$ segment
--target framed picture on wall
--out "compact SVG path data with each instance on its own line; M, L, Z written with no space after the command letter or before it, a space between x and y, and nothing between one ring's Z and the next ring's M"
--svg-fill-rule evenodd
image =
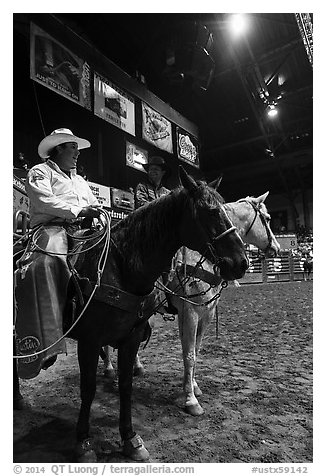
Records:
M199 168L199 148L198 141L194 137L184 130L178 127L176 128L177 144L177 148L178 158L183 161L195 167Z
M84 107L91 111L90 67L87 62L77 56L64 45L45 32L35 24L31 23L30 52L30 78L70 100Z
M143 167L143 165L148 163L148 151L128 141L126 141L126 165L128 166L146 173L146 171Z
M172 126L171 122L158 112L153 109L148 105L142 101L142 137L151 144L162 150L173 153L172 133Z
M135 137L135 103L133 98L127 93L107 79L95 72L94 73L94 114Z

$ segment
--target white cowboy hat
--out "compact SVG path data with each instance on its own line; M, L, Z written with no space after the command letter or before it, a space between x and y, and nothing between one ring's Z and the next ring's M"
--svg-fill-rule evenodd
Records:
M49 157L51 150L58 145L69 142L76 142L78 146L78 149L82 149L90 147L90 143L87 139L80 138L74 135L71 130L64 128L60 128L55 130L49 135L44 138L40 143L38 147L38 153L40 157L44 159Z

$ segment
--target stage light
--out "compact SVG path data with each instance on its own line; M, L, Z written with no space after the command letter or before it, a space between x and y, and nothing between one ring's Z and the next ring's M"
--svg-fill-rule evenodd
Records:
M239 36L245 32L248 26L247 19L245 14L232 14L230 17L230 29L234 36Z
M267 115L272 118L276 116L277 116L278 112L278 111L275 105L273 104L269 104L267 107Z

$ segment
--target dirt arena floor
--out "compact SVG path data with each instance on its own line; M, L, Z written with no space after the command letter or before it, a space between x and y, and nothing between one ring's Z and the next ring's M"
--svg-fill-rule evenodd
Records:
M188 416L183 410L181 346L178 339L177 322L164 322L158 318L149 345L140 353L147 372L142 378L135 378L133 400L134 428L143 438L151 457L150 462L171 463L312 463L312 282L300 282L242 285L239 289L232 286L224 290L219 307L219 336L216 340L214 321L205 337L197 367L197 381L203 392L200 401L206 412L201 417ZM68 340L69 356L60 355L56 364L35 378L21 383L21 390L28 403L28 409L14 412L13 430L14 444L13 461L17 463L59 463L74 462L74 433L79 407L79 377L75 342ZM116 384L110 386L103 376L103 363L99 364L97 394L92 407L91 427L99 462L130 462L119 453L118 412L118 394Z

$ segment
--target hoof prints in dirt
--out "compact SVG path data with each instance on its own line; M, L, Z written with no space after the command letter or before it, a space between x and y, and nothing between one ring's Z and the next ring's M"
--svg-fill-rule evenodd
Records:
M145 350L139 352L146 371L144 378L134 378L133 407L134 428L143 439L153 462L172 463L186 462L227 463L231 462L266 463L312 462L312 281L253 285L245 285L240 288L227 288L223 293L219 307L219 337L215 337L215 323L211 323L203 342L197 365L197 381L204 394L198 398L206 413L198 417L193 417L185 413L182 392L182 357L176 322L163 322L157 318L151 340ZM74 462L75 428L79 410L79 377L75 342L68 340L69 356L58 356L57 363L34 379L22 382L21 391L29 405L26 410L14 411L14 462ZM130 462L120 454L118 423L119 410L117 385L108 385L103 376L103 369L100 362L99 367L97 392L91 413L91 429L99 462Z

